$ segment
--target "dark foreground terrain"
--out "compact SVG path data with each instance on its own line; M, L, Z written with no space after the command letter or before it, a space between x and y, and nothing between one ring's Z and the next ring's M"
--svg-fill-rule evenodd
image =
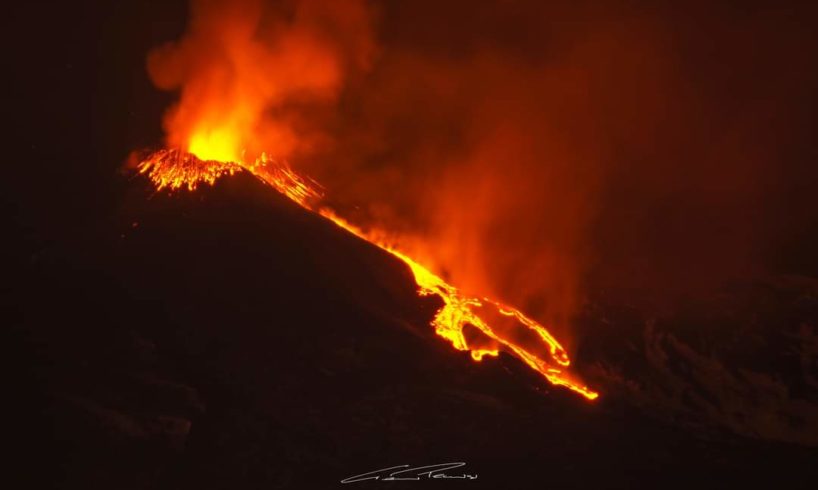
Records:
M298 208L247 176L237 176L193 193L155 194L142 179L132 180L117 216L62 243L43 244L20 268L21 278L11 294L10 385L13 465L39 484L61 488L337 488L343 478L383 467L464 461L473 481L352 483L370 489L426 486L484 488L693 488L752 484L754 488L812 487L816 479L816 340L818 288L808 279L780 278L726 292L723 296L662 317L648 317L625 307L587 306L577 361L579 369L604 396L594 404L552 387L510 356L476 363L435 336L428 325L438 303L416 296L410 273L398 260Z

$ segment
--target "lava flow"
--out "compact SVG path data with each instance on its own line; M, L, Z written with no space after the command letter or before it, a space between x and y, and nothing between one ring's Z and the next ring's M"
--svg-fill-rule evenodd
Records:
M307 210L319 214L350 233L379 247L406 263L413 273L420 296L437 295L443 302L443 306L437 311L432 323L436 333L450 342L458 350L469 351L473 359L479 361L486 355L497 356L500 349L515 355L553 384L573 390L589 400L595 400L599 394L572 379L564 370L571 364L567 353L557 340L540 324L516 309L491 299L470 296L453 286L409 256L397 246L386 241L383 233L363 230L339 216L330 208L321 205L322 193L318 184L297 174L285 163L271 159L264 154L253 163L202 160L192 154L176 150L159 150L137 165L139 173L147 175L158 189L195 189L201 183L213 184L219 177L247 171ZM505 320L510 322L532 335L538 348L545 347L550 361L522 344L514 330L502 330L497 326ZM488 344L467 340L464 330L467 325L473 326L489 339ZM491 324L486 318L492 318Z

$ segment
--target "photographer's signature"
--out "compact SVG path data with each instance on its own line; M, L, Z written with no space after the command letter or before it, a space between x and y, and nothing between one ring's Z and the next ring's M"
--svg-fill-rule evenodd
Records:
M449 479L472 480L477 478L478 474L467 474L449 475L443 472L464 466L466 462L453 462L451 463L446 463L413 467L409 465L400 465L376 470L349 477L341 481L341 483L351 483L369 480L394 481L415 481L423 479Z

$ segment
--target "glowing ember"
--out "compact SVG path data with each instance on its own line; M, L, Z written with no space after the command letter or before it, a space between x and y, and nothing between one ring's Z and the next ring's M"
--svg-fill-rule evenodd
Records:
M159 150L137 165L137 169L140 174L146 174L154 183L159 190L166 188L176 190L185 187L192 191L202 182L212 185L221 175L232 175L243 170L248 171L298 204L309 209L309 202L322 196L316 189L319 184L304 179L290 169L286 163L273 160L263 153L259 159L250 164L201 159L191 153L187 153L176 150Z
M201 160L194 155L176 150L161 150L151 155L137 166L139 174L146 174L152 180L159 190L166 188L173 190L185 187L192 191L197 187L199 183L204 182L212 185L219 177L226 174L231 175L242 170L241 166L235 163L210 160Z
M456 349L469 352L474 360L479 361L486 355L497 356L500 348L515 355L553 384L566 387L593 401L598 397L597 393L571 379L563 369L571 365L568 355L556 339L541 325L514 308L490 299L468 296L382 238L385 234L376 230L367 232L343 219L330 209L318 206L322 195L316 183L293 172L286 163L272 160L264 154L252 164L201 159L192 154L174 150L162 150L155 153L138 165L139 173L147 175L159 189L167 188L173 190L183 188L194 190L201 181L212 185L219 177L244 170L249 172L307 210L320 214L345 230L387 251L407 264L413 273L420 295L436 295L445 303L437 312L432 323L438 335L448 340ZM509 333L516 330L501 330L487 321L488 317L502 317L514 322L516 329L522 328L535 334L540 346L546 347L549 360L525 347ZM491 345L471 345L464 334L466 324L475 327L489 339ZM207 150L204 155L213 153Z

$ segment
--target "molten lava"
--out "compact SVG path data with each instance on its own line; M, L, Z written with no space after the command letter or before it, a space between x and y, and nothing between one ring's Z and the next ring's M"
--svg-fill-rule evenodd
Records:
M195 140L191 140L190 153L177 150L161 150L151 155L137 166L139 173L147 175L158 189L194 189L202 182L212 184L221 176L247 171L309 211L317 213L354 235L383 249L406 263L413 273L420 296L437 295L443 302L443 306L437 311L432 323L436 333L450 342L458 350L469 351L473 359L479 361L486 355L497 356L500 348L516 356L542 375L552 384L569 388L589 400L597 399L598 394L572 379L564 370L571 364L567 353L557 340L541 325L514 308L491 299L470 296L448 283L393 244L382 238L385 234L378 230L366 231L345 220L328 207L319 205L323 195L318 184L295 173L286 163L272 160L265 154L252 163L212 160L203 160L194 155ZM490 340L487 345L468 340L464 332L467 324L477 329ZM520 330L534 334L535 344L518 340ZM534 351L545 347L547 356ZM509 322L513 326L501 328L497 325ZM210 155L215 154L210 150L195 154Z

